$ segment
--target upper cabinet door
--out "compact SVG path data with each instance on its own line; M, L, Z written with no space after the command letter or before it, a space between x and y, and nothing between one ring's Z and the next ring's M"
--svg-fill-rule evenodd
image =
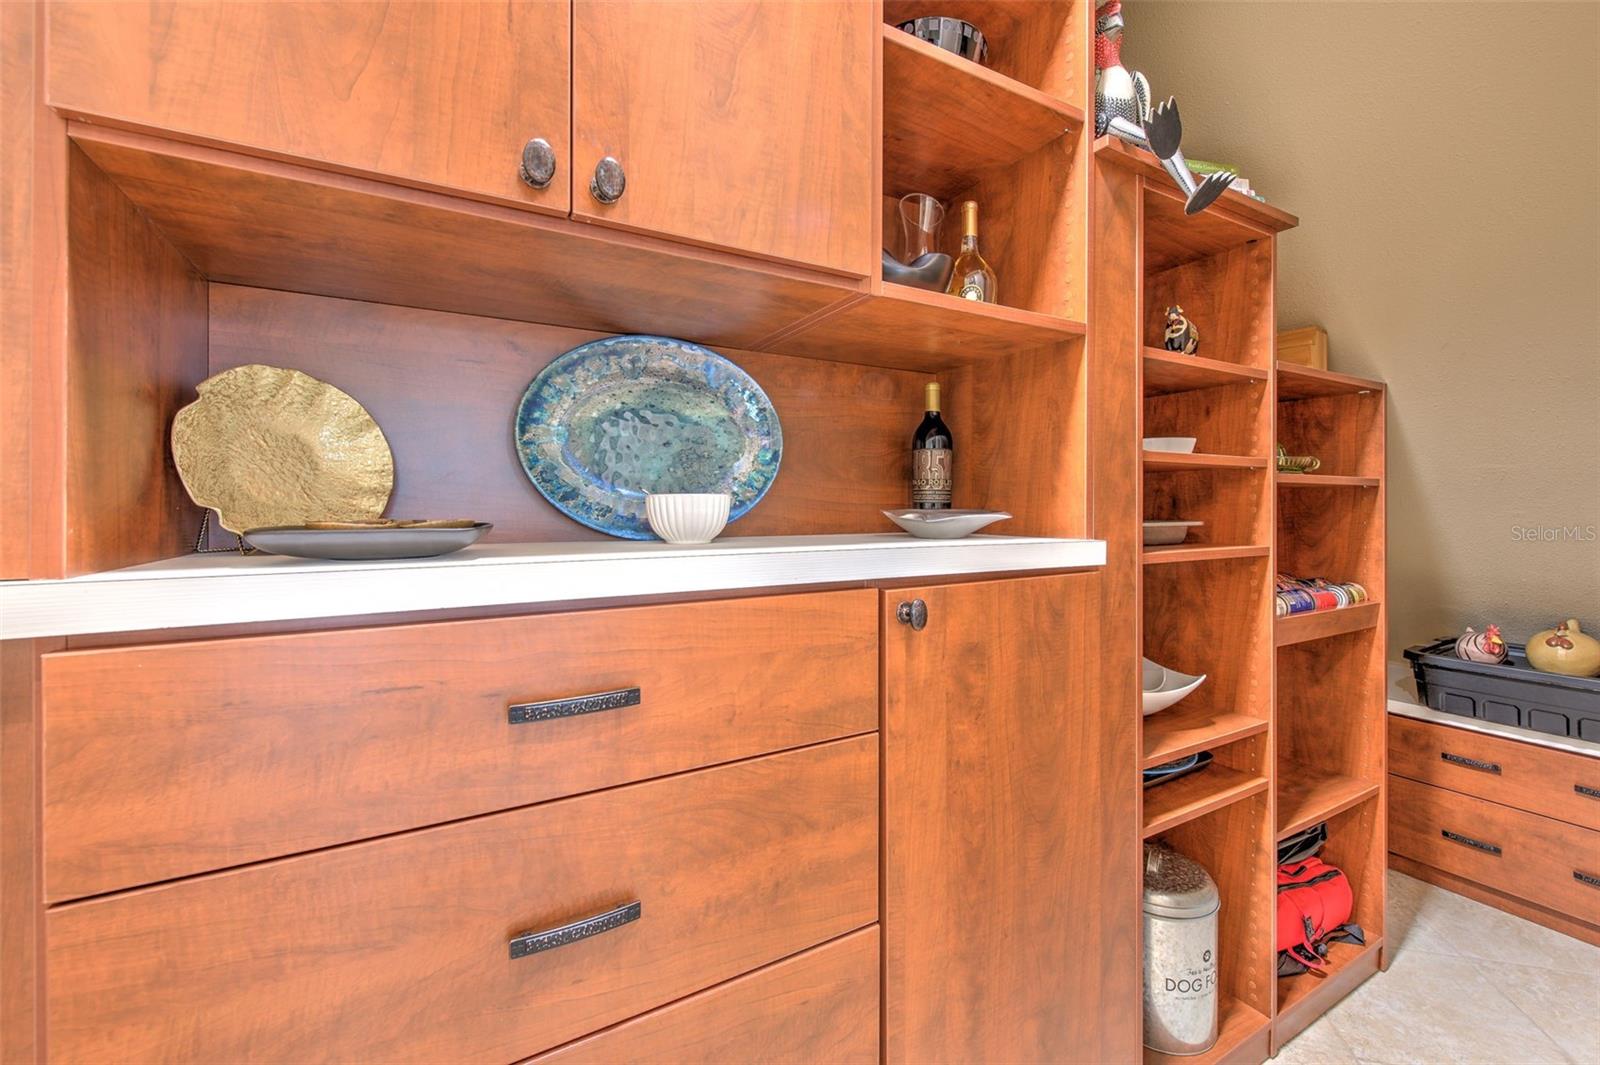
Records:
M874 45L879 32L872 2L850 0L574 0L572 204L574 217L776 259L867 276L876 258L872 235L874 203Z
M317 0L290 3L210 0L99 2L52 3L49 26L48 89L50 104L64 111L290 157L565 214L570 209L570 5L568 0L434 0L387 3ZM545 188L534 188L518 174L527 145L542 138L556 166ZM543 153L537 145L527 153L539 180Z

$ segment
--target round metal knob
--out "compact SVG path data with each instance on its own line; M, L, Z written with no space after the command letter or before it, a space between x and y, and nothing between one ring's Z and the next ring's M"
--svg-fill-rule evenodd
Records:
M536 189L543 189L549 186L554 176L556 168L556 155L551 145L543 138L535 138L528 141L522 151L519 169L519 176L524 183Z
M603 204L611 204L617 202L625 192L626 180L622 165L613 157L608 155L601 159L596 165L593 177L589 185L591 196L597 201Z
M908 625L915 631L920 631L926 626L928 618L927 606L924 600L919 598L911 601L902 601L897 605L896 618L900 623Z

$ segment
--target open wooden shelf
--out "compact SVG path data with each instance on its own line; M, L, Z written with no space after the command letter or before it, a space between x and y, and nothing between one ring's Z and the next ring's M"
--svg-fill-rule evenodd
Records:
M1309 473L1286 473L1280 472L1275 475L1276 484L1280 487L1293 488L1335 488L1344 487L1377 488L1381 483L1381 478L1340 475L1328 475Z
M1292 1038L1377 971L1383 942L1382 936L1368 935L1366 944L1336 943L1330 946L1326 976L1319 978L1309 974L1277 978L1277 1011L1274 1042L1279 1046Z
M1266 789L1269 783L1267 777L1214 762L1202 770L1166 783L1143 790L1143 836L1147 839Z
M1367 601L1346 607L1288 615L1275 619L1274 645L1281 647L1373 628L1379 622L1381 603L1374 601Z
M1186 562L1201 562L1241 558L1264 557L1270 554L1270 548L1264 545L1217 545L1199 543L1143 547L1140 559L1145 566Z
M1280 361L1276 363L1277 383L1277 397L1281 402L1336 395L1365 394L1384 391L1386 386L1381 382Z
M1270 1023L1268 1018L1239 999L1224 993L1219 995L1219 1024L1217 1041L1210 1050L1200 1055L1176 1056L1163 1054L1145 1047L1143 1058L1145 1065L1211 1065L1225 1061L1246 1042L1263 1034Z
M740 348L757 348L761 340L858 294L866 282L679 245L501 205L484 203L293 164L75 122L68 126L72 139L200 274L210 281L612 333L645 332Z
M1144 251L1144 267L1147 272L1167 269L1196 259L1207 258L1298 225L1298 219L1282 210L1229 189L1206 211L1193 216L1183 214L1184 198L1153 154L1137 149L1114 137L1100 136L1092 145L1096 157L1131 169L1154 180L1146 195L1146 245Z
M884 74L884 193L893 196L922 191L945 201L972 186L980 170L1011 164L1066 133L1081 129L1085 117L1080 109L1032 87L941 49L887 24L882 27Z
M1325 820L1377 794L1380 783L1334 773L1281 759L1275 773L1277 784L1277 838L1281 839Z
M1268 720L1240 712L1210 710L1201 704L1179 704L1144 719L1142 770L1201 751L1213 749L1264 732L1268 726Z
M1265 369L1194 355L1186 355L1148 346L1143 351L1143 383L1145 395L1162 395L1251 382L1264 382L1269 375Z
M914 370L933 371L1001 359L1018 352L1078 339L1085 333L1084 323L1008 306L967 300L946 294L884 282L881 294L860 296L799 329L764 342L763 349L788 354Z
M1143 451L1143 462L1146 470L1200 470L1223 469L1261 469L1267 466L1268 460L1265 456L1243 455L1184 454L1168 452Z

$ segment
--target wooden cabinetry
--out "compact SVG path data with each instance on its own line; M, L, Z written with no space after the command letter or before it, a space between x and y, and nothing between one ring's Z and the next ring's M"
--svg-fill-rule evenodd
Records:
M569 208L570 140L569 0L473 0L464 3L224 2L70 2L49 5L48 103L64 112L386 177L565 214ZM522 182L518 172L524 145L543 137L556 158L555 178L542 190Z
M1600 944L1600 757L1546 746L1534 733L1523 739L1478 731L1469 720L1462 725L1390 714L1388 718L1389 778L1389 864L1403 872L1592 943Z
M1113 1059L1132 1031L1138 992L1129 958L1131 931L1121 895L1104 887L1133 878L1131 850L1107 828L1106 794L1119 786L1118 742L1131 762L1131 733L1101 712L1097 656L1085 634L1096 621L1101 596L1098 574L890 590L883 595L885 1056L887 1061L1047 1062ZM900 619L901 605L920 602L927 618L921 630Z
M817 4L796 0L622 3L606 0L476 0L461 3L71 2L50 6L49 103L63 113L524 206L673 238L864 277L872 270L874 61L877 25L871 3ZM535 138L545 141L555 169L537 189L521 178L524 150ZM589 190L597 163L615 159L626 181L616 202L605 203Z
M875 21L873 3L817 3L806 0L720 0L692 3L575 0L573 7L573 213L578 218L865 276L877 261L871 229L875 210L872 162ZM604 204L588 190L596 165L609 155L620 164L627 184L619 200Z

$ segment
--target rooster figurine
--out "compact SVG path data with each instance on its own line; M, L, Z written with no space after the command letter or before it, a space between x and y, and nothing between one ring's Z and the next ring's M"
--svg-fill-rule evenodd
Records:
M1198 330L1186 317L1181 306L1173 305L1167 308L1165 319L1165 329L1163 337L1163 344L1166 350L1193 356L1197 351L1199 342Z
M1096 135L1110 134L1155 154L1187 198L1185 213L1191 215L1204 211L1234 181L1232 172L1213 173L1197 183L1180 148L1182 129L1178 107L1172 98L1152 109L1150 87L1143 73L1127 71L1120 60L1120 46L1124 26L1120 0L1107 0L1096 8L1095 62L1096 72L1095 105Z
M1508 652L1498 626L1490 624L1483 633L1479 633L1469 626L1461 637L1455 642L1455 655L1462 660L1486 664L1502 664L1508 659Z

